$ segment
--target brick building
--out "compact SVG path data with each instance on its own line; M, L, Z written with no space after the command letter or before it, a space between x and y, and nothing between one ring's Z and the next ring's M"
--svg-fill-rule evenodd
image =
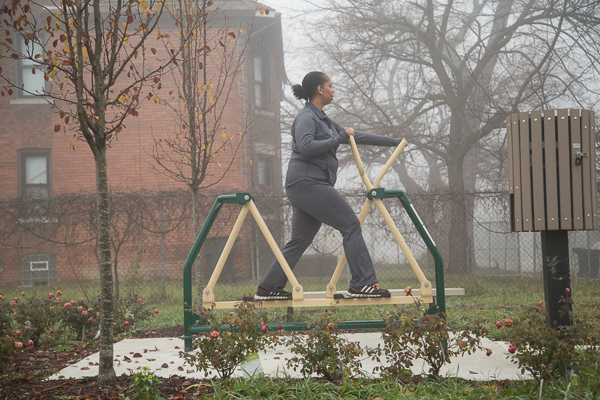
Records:
M65 127L54 108L44 99L15 89L12 95L0 97L0 257L0 286L15 286L93 280L97 278L93 221L95 173L93 156L85 142L75 142L75 150L70 148L74 132ZM138 263L145 278L181 279L180 271L192 241L189 196L186 186L158 173L151 155L152 141L174 135L174 121L171 110L165 105L146 102L139 111L139 117L125 119L125 126L108 151L108 176L110 189L114 196L111 212L113 219L113 258L120 257L120 265ZM205 198L209 206L215 193L233 193L241 191L281 190L281 170L279 104L281 97L283 73L283 57L280 15L274 12L260 13L254 0L214 1L234 24L247 21L253 24L248 43L252 51L227 102L223 118L224 130L231 132L247 132L229 170ZM43 74L32 74L33 63L9 58L5 54L0 60L3 75L20 85L30 88L44 87ZM256 248L243 244L234 254L244 267L232 267L233 261L229 262L230 279L252 277ZM215 255L227 233L227 223L220 232L215 232L207 244L207 260L209 264L216 262ZM128 227L133 217L132 204L138 209L145 209L147 222L134 235ZM40 217L22 219L18 208L35 207L51 209ZM170 230L162 226L169 223L164 213L180 215L186 222ZM232 156L225 151L221 156L224 164L229 163ZM268 219L277 218L278 209L270 209ZM213 178L209 177L203 186L210 186L218 174ZM169 91L169 81L165 80L162 93ZM161 30L170 29L166 21ZM160 224L160 238L155 234ZM53 127L62 124L57 133Z

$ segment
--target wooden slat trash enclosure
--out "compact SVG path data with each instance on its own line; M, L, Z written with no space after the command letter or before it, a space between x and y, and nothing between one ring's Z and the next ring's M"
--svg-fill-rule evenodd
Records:
M558 230L598 230L596 191L595 136L595 116L593 111L574 109L549 110L515 113L506 118L508 144L509 188L511 215L511 232Z
M549 110L515 113L506 118L509 173L509 189L512 232L539 231L541 236L545 301L547 305L547 326L572 325L571 316L561 311L565 305L571 310L571 299L568 230L598 230L595 145L595 115L593 111L580 109L549 109Z

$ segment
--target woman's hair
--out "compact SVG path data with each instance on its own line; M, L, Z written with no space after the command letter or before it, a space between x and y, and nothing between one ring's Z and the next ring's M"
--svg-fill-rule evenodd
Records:
M308 101L315 95L317 90L318 86L325 84L329 78L325 73L316 71L312 71L314 72L310 72L304 77L301 85L297 84L293 85L292 88L295 97L300 100L304 99Z

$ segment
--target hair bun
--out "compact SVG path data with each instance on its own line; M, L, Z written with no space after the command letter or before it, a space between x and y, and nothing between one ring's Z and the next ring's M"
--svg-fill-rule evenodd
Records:
M300 100L304 99L304 100L308 101L309 99L308 93L306 89L301 85L300 84L296 84L292 86L293 93L296 98Z

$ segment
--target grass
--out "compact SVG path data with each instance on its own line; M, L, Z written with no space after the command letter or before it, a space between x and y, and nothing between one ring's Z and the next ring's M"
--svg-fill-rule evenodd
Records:
M588 400L597 399L600 395L600 380L597 376L584 386L576 386L566 381L539 384L532 381L506 382L478 382L452 378L436 380L423 380L417 383L403 383L398 381L363 379L350 380L340 385L314 379L308 380L292 379L284 376L279 378L245 379L236 379L212 382L213 394L207 397L214 399L258 399L267 398L271 400L292 399L320 400L325 399L369 399L373 400L416 399L440 399L489 400L501 398L506 399L535 399Z

